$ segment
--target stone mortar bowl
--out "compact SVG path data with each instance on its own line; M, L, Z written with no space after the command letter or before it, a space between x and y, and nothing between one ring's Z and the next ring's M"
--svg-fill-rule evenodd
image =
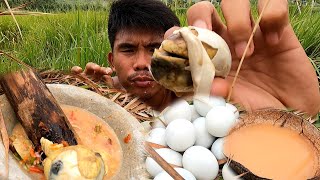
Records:
M144 161L146 153L143 146L144 138L144 128L140 124L137 119L132 116L132 115L117 104L106 98L96 93L82 88L69 85L55 84L47 84L49 89L59 104L70 105L84 109L98 116L112 128L118 137L123 153L123 161L119 171L112 179L120 180L123 179L147 179L148 175L145 169ZM18 161L14 158L11 152L9 154L9 179L21 179L25 180L32 179L40 179L41 177L36 174L30 174L19 165ZM16 123L18 122L14 113L5 95L1 95L0 98L0 107L2 111L9 136L10 135ZM0 179L4 179L3 175L5 167L5 151L3 143L0 137ZM130 132L132 138L130 142L126 144L123 140Z

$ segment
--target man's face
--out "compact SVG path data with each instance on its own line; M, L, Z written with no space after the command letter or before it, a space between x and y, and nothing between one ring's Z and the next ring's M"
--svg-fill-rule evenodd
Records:
M151 58L155 48L159 47L163 39L163 35L159 35L151 31L133 31L125 30L117 33L114 44L113 52L109 56L109 61L118 75L119 81L120 83L128 92L136 95L143 99L147 100L151 98L159 92L165 89L154 81L151 74L149 70L151 62Z

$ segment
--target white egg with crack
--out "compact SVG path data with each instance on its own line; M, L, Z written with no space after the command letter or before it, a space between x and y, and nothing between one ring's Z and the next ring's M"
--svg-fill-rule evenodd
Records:
M213 58L212 61L215 67L215 75L217 76L226 77L229 73L231 66L232 59L230 50L228 45L224 39L219 35L213 31L208 31L208 29L202 28L194 27L197 31L199 40L200 40L205 43L212 47L217 48L218 50L216 54Z
M167 125L171 122L176 119L185 119L191 121L191 111L190 106L187 101L183 99L179 99L171 105L166 108L163 113L164 118Z
M206 118L204 117L200 117L193 121L194 128L195 126L196 134L196 140L195 145L204 146L202 147L209 148L211 146L215 139L215 137L208 133L207 129L206 128Z
M182 167L182 155L179 153L171 149L167 148L160 148L162 149L157 149L155 150L164 160L170 164L178 167ZM160 165L154 160L150 157L147 157L146 160L146 169L149 174L153 177L158 176L156 175L163 171L164 171Z
M230 109L225 106L215 106L209 111L206 117L206 125L208 132L212 135L216 137L223 137L227 135L229 131L234 125L236 121L235 114Z
M196 140L196 131L194 126L190 121L183 119L176 119L169 124L166 129L166 134L165 138L168 146L172 149L179 152L183 152L184 151L190 147L193 146Z
M237 119L239 118L239 112L237 108L237 107L232 104L228 103L226 103L226 107L230 109L230 110L234 112L236 120Z
M194 95L193 103L196 110L201 116L205 117L207 114L213 107L218 106L225 106L226 104L225 100L223 97L215 96L211 96L208 98L207 96L197 95L195 97Z
M166 129L162 128L155 128L150 131L148 136L147 137L146 141L156 144L163 146L167 146L167 144L165 138Z
M222 169L222 176L224 180L243 180L243 178L241 178L241 175L237 175L231 168L229 165L229 163L225 163Z
M186 180L196 180L196 179L192 174L192 173L185 169L181 168L174 168L177 172L179 174ZM174 180L167 172L163 171L157 175L153 180Z
M217 159L217 160L221 160L226 158L226 157L223 152L223 148L224 138L219 138L215 141L214 142L211 147L211 151Z
M191 113L191 122L192 122L198 118L202 116L196 111L196 110L194 106L195 105L190 105Z
M217 160L210 150L201 146L193 146L188 149L184 152L182 160L183 168L191 172L196 178L197 179L209 180L214 179L217 177L219 170L219 166Z

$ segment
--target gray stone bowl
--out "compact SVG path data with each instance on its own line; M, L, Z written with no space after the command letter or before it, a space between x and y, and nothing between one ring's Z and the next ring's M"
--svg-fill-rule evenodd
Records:
M138 120L120 106L108 99L94 92L70 85L54 84L48 84L47 86L54 96L58 103L82 108L96 115L106 122L114 131L118 137L123 153L123 159L120 171L112 178L117 180L137 179L147 179L148 177L144 164L146 153L143 145L145 132ZM9 154L9 179L21 179L25 180L32 179L40 179L39 175L29 173L20 166L17 160L14 159L12 153ZM0 98L0 107L2 111L8 133L11 134L14 125L18 122L14 113L5 95L1 95ZM0 179L4 179L3 175L5 167L5 155L4 146L0 137ZM128 144L124 143L123 140L130 132L132 139Z

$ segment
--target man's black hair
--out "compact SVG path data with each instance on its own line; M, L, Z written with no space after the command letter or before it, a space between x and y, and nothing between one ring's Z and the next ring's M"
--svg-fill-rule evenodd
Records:
M164 4L159 0L117 0L112 3L110 10L108 24L108 36L112 50L113 48L116 34L123 30L146 30L152 32L159 33L159 35L164 35L165 31L174 26L179 26L180 24L179 20L175 14Z

